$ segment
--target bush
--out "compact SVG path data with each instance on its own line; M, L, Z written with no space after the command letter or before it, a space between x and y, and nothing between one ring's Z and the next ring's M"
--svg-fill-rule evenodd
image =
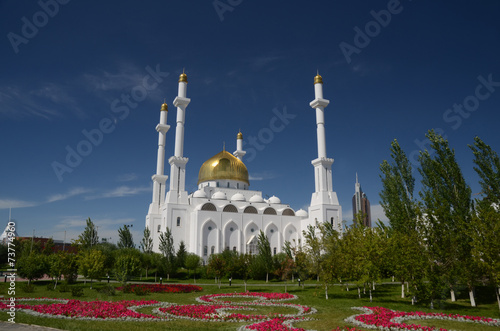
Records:
M61 292L69 292L70 290L69 286L66 284L60 284L57 288L58 291Z
M72 296L75 297L80 297L84 295L83 287L79 286L76 286L71 288Z
M124 293L132 293L133 291L133 287L129 284L127 284L125 285L121 288L121 291ZM119 289L120 291L120 288Z
M143 296L148 294L149 293L150 293L149 289L146 287L135 287L133 290L134 293L139 296Z
M110 285L108 285L99 289L95 289L100 293L108 296L112 296L115 295L116 292L114 287Z
M46 285L46 289L49 291L53 291L54 290L55 282L50 282Z
M22 285L21 288L25 293L31 293L35 292L35 286L31 284L26 283Z

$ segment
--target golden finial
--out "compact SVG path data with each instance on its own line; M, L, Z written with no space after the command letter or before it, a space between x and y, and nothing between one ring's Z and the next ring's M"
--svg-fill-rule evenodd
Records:
M168 113L168 105L166 103L166 99L164 99L164 102L161 107L161 111L167 111Z
M243 139L243 136L240 129L239 132L237 135L237 139Z
M183 69L183 73L179 76L179 81L177 82L183 82L188 83L187 78L187 76L184 71L184 67Z
M322 76L319 75L319 70L317 70L317 74L314 78L314 84L321 83L319 84L323 84Z

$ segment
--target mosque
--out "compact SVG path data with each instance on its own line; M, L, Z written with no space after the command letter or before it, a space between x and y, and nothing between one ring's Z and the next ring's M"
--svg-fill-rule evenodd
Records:
M295 210L275 196L264 199L261 191L251 190L248 171L244 163L243 136L240 131L236 138L236 151L231 154L225 150L216 154L201 165L198 176L198 189L189 195L185 187L187 157L183 156L185 113L191 99L187 97L187 74L181 73L178 83L178 94L172 103L177 109L174 155L167 160L170 165L170 178L168 191L166 185L168 177L164 172L166 134L170 127L167 123L168 106L165 102L161 107L159 124L155 127L159 135L156 174L152 175L153 185L153 193L145 224L150 229L153 240L153 250L159 253L159 236L168 226L172 233L176 250L182 240L185 244L187 251L197 254L206 262L211 254L220 253L227 249L242 253L256 254L258 233L263 230L269 241L273 254L281 252L286 240L293 246L299 246L304 241L302 233L310 225L327 221L340 231L342 222L342 209L332 186L332 166L334 159L326 157L324 110L330 101L323 98L323 81L319 74L314 77L315 99L309 103L316 112L318 157L311 161L314 168L315 187L308 210Z

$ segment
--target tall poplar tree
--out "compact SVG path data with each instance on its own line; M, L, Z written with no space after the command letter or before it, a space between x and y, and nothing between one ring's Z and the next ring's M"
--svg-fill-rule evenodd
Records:
M431 261L430 280L432 287L431 298L437 298L441 290L440 286L449 286L453 292L453 285L461 278L468 284L471 303L475 307L475 301L473 295L476 268L472 266L471 249L471 239L468 233L472 215L471 189L466 183L460 168L456 160L454 150L449 147L449 142L431 129L426 135L431 144L432 154L427 150L420 152L420 166L419 171L422 176L422 190L420 194L423 201L426 226L424 230Z
M135 248L135 244L134 244L132 235L129 228L132 227L128 225L124 225L123 228L118 228L119 240L117 245L119 249L130 248Z
M269 274L272 270L273 265L273 261L271 249L269 241L267 237L261 229L260 232L258 236L258 242L257 244L259 252L257 258L261 260L266 271L266 283L267 283L269 279L268 278Z
M475 200L475 210L472 228L470 232L472 238L473 256L483 273L493 286L494 286L498 305L500 310L500 242L498 238L500 231L500 159L497 153L491 149L491 147L482 141L479 137L474 137L474 145L469 145L474 155L475 170L480 178L479 183L481 187L481 198Z
M89 217L86 221L86 226L83 233L78 236L78 243L83 247L81 248L89 249L98 244L98 240L99 240L96 227L94 223L92 222L90 218Z
M174 271L175 263L175 249L173 243L173 237L170 228L167 227L165 232L161 232L159 239L159 248L162 253L164 257L164 265L167 275L167 280L169 279L169 275Z

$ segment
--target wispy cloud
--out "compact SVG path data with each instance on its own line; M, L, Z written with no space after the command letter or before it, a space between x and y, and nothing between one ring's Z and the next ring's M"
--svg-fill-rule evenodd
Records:
M127 182L136 180L139 177L134 173L131 173L127 174L119 175L116 180L119 182Z
M37 206L40 204L38 202L21 200L11 199L0 199L0 209L19 208L32 207Z
M260 181L265 180L272 179L276 177L273 173L269 172L264 172L260 173L256 173L252 175L249 175L249 180L254 181Z
M114 189L97 195L91 196L87 196L85 199L89 200L103 198L108 198L127 197L136 195L151 191L151 187L137 187L121 186Z
M138 84L141 83L144 76L146 74L143 68L140 68L132 64L120 64L119 68L114 72L106 71L102 71L94 73L87 73L83 75L83 78L88 87L96 90L107 91L119 91L133 87Z
M80 188L75 188L73 189L72 189L66 193L60 194L56 194L51 196L47 199L47 203L55 202L58 201L65 200L74 196L85 194L91 192L91 190L90 189Z

